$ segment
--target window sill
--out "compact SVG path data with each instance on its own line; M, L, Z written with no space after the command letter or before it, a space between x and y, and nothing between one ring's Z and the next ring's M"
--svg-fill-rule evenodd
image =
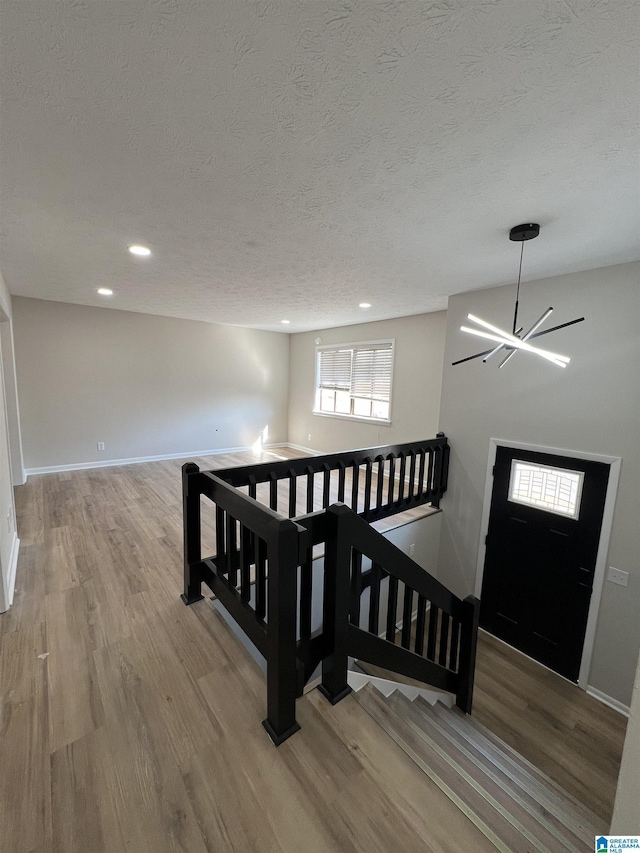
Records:
M359 416L336 413L322 412L314 410L311 412L315 416L360 422L365 423L388 427L393 424L390 420L363 417Z

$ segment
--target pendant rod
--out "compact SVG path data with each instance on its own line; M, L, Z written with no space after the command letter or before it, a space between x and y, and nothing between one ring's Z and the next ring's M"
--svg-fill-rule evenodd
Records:
M513 327L513 334L516 334L518 312L519 298L519 294L521 279L522 264L523 260L524 240L522 240L521 247L521 254L519 268L516 297L514 314Z

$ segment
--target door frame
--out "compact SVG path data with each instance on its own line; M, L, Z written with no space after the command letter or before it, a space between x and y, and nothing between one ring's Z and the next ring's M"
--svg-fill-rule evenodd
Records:
M476 574L475 596L480 598L482 587L486 554L486 538L488 533L493 487L493 471L498 447L502 447L563 456L608 464L610 469L603 514L586 629L579 672L578 685L582 690L587 690L595 637L596 627L604 580L622 457L598 454L585 451L565 449L495 438L490 438L484 493Z

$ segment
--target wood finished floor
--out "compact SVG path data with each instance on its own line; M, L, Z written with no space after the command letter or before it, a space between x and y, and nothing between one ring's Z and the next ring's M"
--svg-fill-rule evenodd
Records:
M276 751L259 723L265 715L264 682L259 670L206 599L187 609L181 602L181 506L178 460L31 477L17 492L21 546L14 606L0 617L0 847L2 853L140 853L224 851L424 851L461 853L494 849L380 729L351 696L333 708L315 691L299 700L298 717L303 729ZM599 718L603 706L580 693L593 704L568 712L564 689L540 702L535 673L525 670L524 685L512 692L522 663L486 642L481 643L476 710L479 721L501 725L517 747L530 741L539 760L556 761L568 776L583 776L584 790L604 802L600 740L610 751L610 775L615 778L624 728L623 717ZM205 469L252 462L251 453L194 460ZM585 754L572 771L572 742ZM546 740L555 731L557 749ZM555 713L565 720L562 726L552 721Z
M602 819L605 827L610 823L626 730L627 718L587 694L574 685L485 633L481 631L477 660L473 716Z

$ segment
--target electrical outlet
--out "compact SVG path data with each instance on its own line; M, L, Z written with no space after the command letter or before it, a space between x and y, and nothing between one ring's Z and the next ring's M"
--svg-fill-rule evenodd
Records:
M409 556L413 557L415 554L415 543L411 543L409 549Z
M309 441L311 441L312 437L311 433L310 435L309 433L307 439Z
M609 567L608 572L608 580L613 583L626 587L627 587L628 583L629 573L625 571L618 569L614 567Z
M97 442L97 450L100 451L104 451L105 449L105 442Z

